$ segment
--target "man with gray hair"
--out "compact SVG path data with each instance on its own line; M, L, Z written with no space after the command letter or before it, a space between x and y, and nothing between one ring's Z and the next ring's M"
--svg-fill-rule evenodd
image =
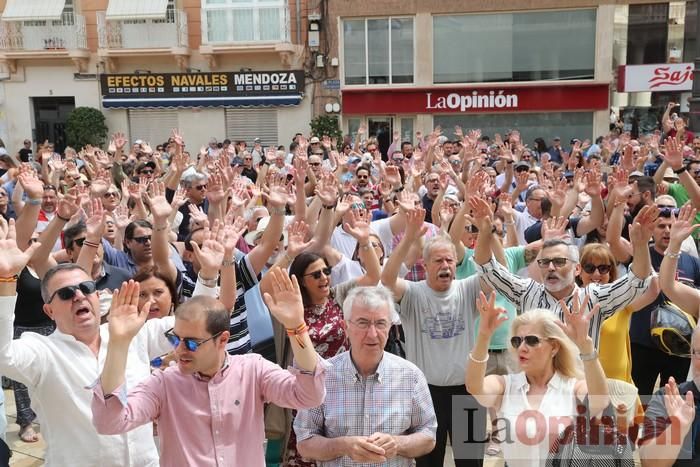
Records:
M470 398L464 385L464 374L467 356L473 345L473 331L478 312L475 305L481 286L479 276L474 275L465 279L455 280L456 250L451 240L443 235L434 236L426 242L423 255L427 279L419 282L411 282L398 278L399 268L410 247L425 235L427 228L423 224L425 209L414 209L408 213L405 235L390 257L382 273L382 282L393 294L393 298L399 305L399 311L406 338L406 357L425 373L438 421L436 445L434 450L416 461L418 467L443 465L448 431L453 445L463 441L454 439L452 428L452 396L463 396ZM470 445L469 459L455 459L455 466L481 466L483 462L483 442ZM471 424L471 439L483 441L485 437L485 425Z
M529 278L524 278L512 273L496 261L492 254L490 236L479 236L473 257L479 274L483 280L514 304L519 314L531 309L545 308L550 310L563 320L563 304L570 308L574 296L581 300L587 295L591 297L587 304L587 312L591 311L596 304L600 304L600 312L595 314L591 320L590 334L597 349L599 343L601 326L604 320L630 303L648 288L652 273L648 244L659 210L646 205L640 212L630 230L634 252L634 260L627 274L608 284L591 283L587 287L579 288L575 280L581 269L578 249L564 240L554 239L545 241L537 260L542 276L542 283ZM473 198L470 202L473 208L472 216L480 232L492 231L493 214L486 200Z
M434 445L437 422L426 380L422 372L412 363L384 351L395 312L391 293L383 287L357 287L350 292L344 302L343 311L351 350L338 355L328 361L332 366L326 372L326 396L322 406L299 411L294 422L298 451L303 457L315 460L322 466L343 466L376 463L393 466L412 466L413 459L432 450Z
M190 232L190 222L191 216L190 209L190 205L202 210L205 214L208 213L209 205L207 198L207 175L199 172L194 172L182 177L181 184L186 191L187 201L178 209L182 216L182 220L178 232L178 241L185 241ZM171 189L166 187L166 199L171 204L176 192Z

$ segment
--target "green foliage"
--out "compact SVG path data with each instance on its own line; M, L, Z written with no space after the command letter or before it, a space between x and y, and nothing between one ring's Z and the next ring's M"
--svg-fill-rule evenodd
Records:
M98 147L103 145L107 136L108 129L105 123L105 118L100 110L90 107L76 107L69 115L66 124L66 130L67 144L79 150L83 147L89 144Z
M312 135L321 138L326 135L332 138L335 137L338 141L342 141L342 131L340 130L339 121L337 116L323 115L315 118L310 122L310 124L312 131Z

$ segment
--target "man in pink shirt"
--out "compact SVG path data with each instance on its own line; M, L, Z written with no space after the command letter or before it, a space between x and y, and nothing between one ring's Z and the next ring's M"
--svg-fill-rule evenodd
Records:
M229 332L229 313L221 303L210 297L196 297L178 307L175 312L175 326L165 334L175 349L177 366L154 374L127 393L124 376L130 343L147 318L150 302L138 309L138 284L130 283L114 294L109 323L110 340L103 372L94 389L92 408L94 425L100 434L121 434L152 420L157 420L161 447L161 465L231 466L264 466L263 440L264 436L263 403L270 402L282 407L301 409L315 407L321 404L325 396L325 363L315 352L305 324L302 300L297 281L277 267L268 272L273 279L274 298L266 293L264 299L273 315L287 328L297 369L285 370L255 354L229 356L225 350Z

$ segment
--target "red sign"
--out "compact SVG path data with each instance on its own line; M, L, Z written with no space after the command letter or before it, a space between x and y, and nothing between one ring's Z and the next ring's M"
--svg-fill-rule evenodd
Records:
M449 113L503 113L545 111L607 110L609 106L609 84L576 84L574 85L528 86L510 87L506 86L486 88L478 87L445 88L439 87L428 88L370 89L343 89L343 114L396 113L426 113L430 114Z

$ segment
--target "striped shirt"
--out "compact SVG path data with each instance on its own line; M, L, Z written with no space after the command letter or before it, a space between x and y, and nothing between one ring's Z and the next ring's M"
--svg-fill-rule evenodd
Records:
M350 436L369 436L377 432L393 435L404 435L420 433L435 440L437 422L427 382L422 372L414 365L406 360L385 352L375 374L363 378L354 366L349 350L326 361L332 366L326 369L326 396L322 405L312 409L299 411L294 421L294 429L299 443L316 435L331 438ZM317 462L318 466L333 467L367 465L356 462L346 455L329 461ZM387 467L409 467L413 465L412 459L396 456L381 465Z
M509 271L492 257L490 261L482 265L476 265L477 271L488 284L514 304L519 314L532 309L540 308L547 309L555 313L559 319L563 321L563 311L558 300L547 291L544 285L531 279L518 276ZM609 284L597 284L593 283L584 288L574 287L573 293L564 299L566 306L571 308L572 297L577 296L581 301L587 293L591 297L586 307L589 312L595 304L600 304L600 312L591 319L589 333L593 340L596 348L598 348L601 326L604 320L617 311L621 310L647 289L651 279L651 275L644 279L637 278L631 270L626 275Z

